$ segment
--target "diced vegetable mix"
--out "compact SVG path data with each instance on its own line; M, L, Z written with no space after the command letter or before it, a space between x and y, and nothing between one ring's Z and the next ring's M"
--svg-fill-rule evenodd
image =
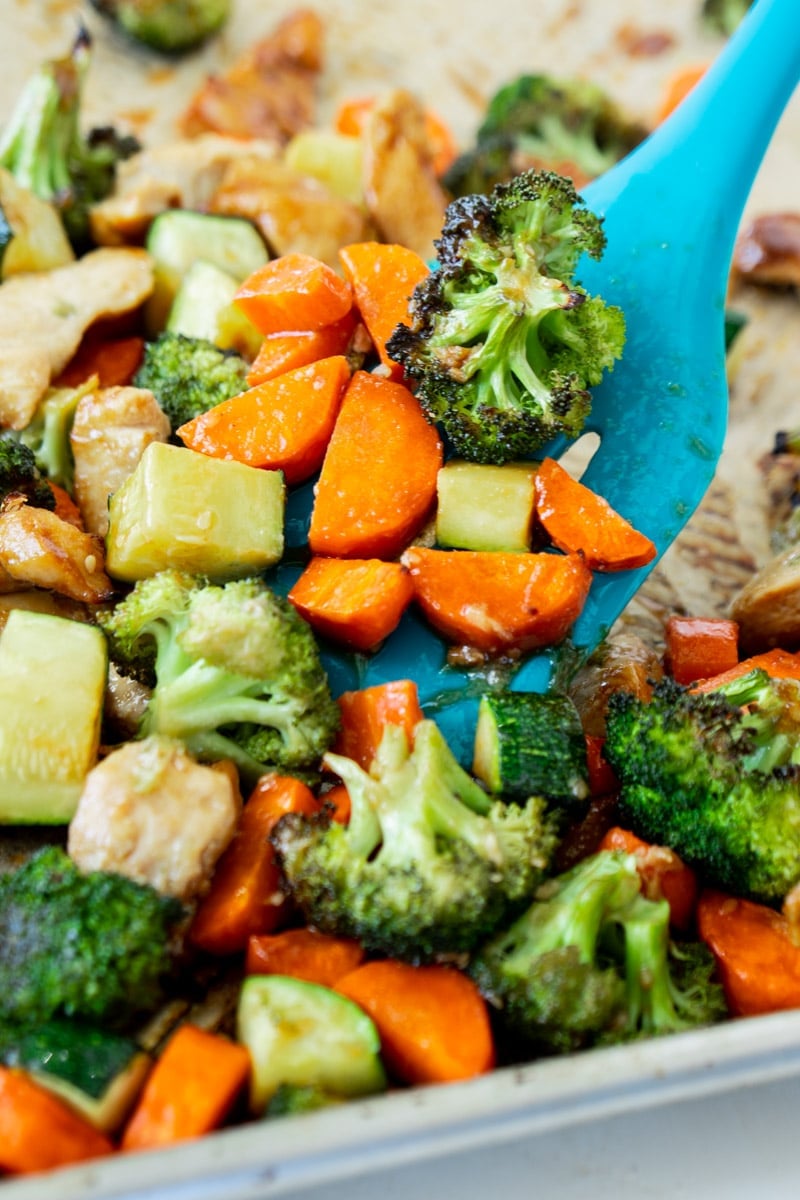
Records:
M554 432L578 436L590 411L591 389L624 351L624 314L587 295L573 277L579 253L603 255L602 223L584 208L574 186L605 169L646 134L593 85L527 75L494 96L473 148L461 152L442 117L410 98L357 97L340 106L333 131L268 126L297 198L329 194L341 231L333 243L286 247L236 170L206 212L180 201L115 227L113 242L145 242L105 259L117 296L97 301L45 355L27 357L23 402L6 401L0 445L0 823L59 827L67 835L0 879L0 1173L22 1174L192 1138L234 1122L271 1120L406 1086L464 1080L513 1062L697 1028L725 1018L800 1006L796 937L800 858L796 813L800 771L800 637L779 649L756 618L672 614L663 631L664 654L638 657L608 642L581 664L568 643L595 574L647 566L657 547L545 450ZM52 105L21 104L0 141L0 262L3 280L31 271L30 302L80 275L114 219L116 163L135 149L115 134L82 137L78 106L92 43L82 34L67 61L45 67L33 83ZM410 610L440 635L479 706L471 763L460 763L418 693L413 674L334 695L322 651L361 661L397 637ZM377 127L416 128L409 178L419 199L419 237L394 237L373 161ZM209 129L247 138L245 96L264 87L256 50L196 97L183 119L187 138ZM237 1009L211 1031L186 1018L153 1038L148 1017L218 973L238 972ZM274 75L306 98L321 29L313 13L297 13L260 50ZM96 6L156 49L175 53L214 33L228 16L225 4L190 6L190 29L143 25L135 3ZM549 695L513 690L514 668L538 648L562 650ZM436 270L425 253L431 219L441 231ZM299 541L288 533L303 502L309 518ZM661 116L693 80L677 76ZM279 590L272 567L289 566L293 585ZM73 80L51 128L57 88ZM747 318L729 313L730 342Z

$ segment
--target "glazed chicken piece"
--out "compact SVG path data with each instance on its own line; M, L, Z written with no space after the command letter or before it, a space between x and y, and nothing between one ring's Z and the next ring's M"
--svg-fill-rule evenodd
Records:
M51 511L28 504L23 497L11 494L0 509L0 590L8 592L32 587L47 589L74 600L89 604L99 604L111 597L113 588L104 568L104 552L102 542L91 534L80 530Z
M70 436L70 442L75 464L74 495L87 530L103 538L108 530L108 499L135 469L145 448L153 441L167 442L171 431L168 419L150 390L128 386L108 388L84 395L78 403Z
M200 896L208 888L215 863L234 835L241 807L241 795L231 773L195 762L178 741L151 736L139 742L128 742L111 752L89 772L68 835L68 854L82 871L113 871L188 903Z
M375 233L367 217L356 205L336 196L317 180L299 173L280 161L269 162L258 158L243 158L231 162L209 205L209 210L214 213L244 217L254 222L276 256L298 251L318 258L338 270L341 266L337 252L341 246L370 239Z
M190 140L181 140L142 151L119 165L114 192L107 198L93 207L90 217L93 236L98 244L108 246L135 244L142 241L153 218L168 208L182 208L197 211L205 210L232 162L241 157L268 161L276 158L279 152L274 143L256 140L246 141L210 133Z
M263 138L284 146L295 133L312 125L315 119L317 80L323 64L323 27L319 17L311 10L298 10L285 18L270 35L254 45L223 75L210 75L192 99L180 122L182 132L189 137L209 131L241 138Z
M30 423L38 404L51 382L73 357L87 328L100 317L120 314L136 309L150 294L153 287L153 271L150 257L140 249L99 249L70 264L53 271L20 275L6 280L0 287L0 425L19 431Z
M800 287L800 213L780 212L758 216L744 228L737 239L733 260L734 277L748 283L778 287Z
M383 241L402 244L428 260L435 257L434 241L441 233L448 198L437 180L433 165L433 151L425 131L424 109L410 93L398 88L381 97L366 116L362 136L364 151L364 195L368 209Z

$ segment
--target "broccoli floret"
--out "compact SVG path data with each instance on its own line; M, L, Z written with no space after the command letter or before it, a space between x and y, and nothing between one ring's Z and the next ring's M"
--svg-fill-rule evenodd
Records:
M174 933L184 911L177 901L122 876L103 872L81 873L61 848L53 846L39 851L23 867L0 878L0 1019L38 1024L58 1015L121 1026L155 1009L164 997L164 984L174 960Z
M27 83L0 138L0 165L10 171L19 184L57 206L72 244L81 251L90 244L89 207L107 196L114 187L117 164L141 149L135 137L119 135L111 126L95 129L84 135L80 126L82 92L91 52L91 39L86 29L81 29L67 58L45 62Z
M490 196L465 196L448 206L441 238L436 242L440 265L417 286L409 304L411 324L397 326L386 348L415 384L418 398L430 420L439 422L457 454L473 462L496 463L531 457L558 434L578 437L590 412L589 387L597 384L622 351L625 327L622 311L589 294L572 279L581 253L600 259L606 243L600 219L583 206L570 180L551 173L530 171L494 189Z
M347 784L352 812L347 826L333 822L327 811L311 817L291 813L278 822L272 836L292 896L311 924L325 931L359 939L368 950L418 962L470 950L531 894L552 856L557 841L540 797L518 805L490 799L474 779L459 766L434 721L424 720L415 730L413 751L400 727L388 726L369 774L348 758L327 754L324 763Z
M245 390L248 365L236 352L222 350L207 340L166 332L145 346L143 361L134 379L135 385L152 391L169 420L173 431L202 413Z
M55 496L47 481L43 479L37 466L33 451L12 435L2 434L0 438L0 502L13 493L26 497L27 502L37 507L53 510L55 506Z
M648 703L626 693L617 693L609 699L604 753L620 780L620 816L644 840L668 846L718 887L761 902L777 904L800 879L800 749L798 745L800 686L794 680L773 680L758 670L717 692L695 693L667 679L657 684Z
M100 13L109 18L130 38L164 54L175 55L182 54L198 47L221 29L229 18L232 0L92 0L93 5Z
M543 885L532 905L509 927L478 950L468 970L489 1002L496 1007L500 1024L536 1052L570 1052L600 1041L620 1041L672 1032L709 1022L724 1013L721 989L711 981L711 955L705 958L706 976L698 967L685 989L679 981L686 955L677 957L675 975L669 944L669 904L650 900L641 895L635 855L601 851ZM691 959L698 962L705 952L692 948Z
M601 174L630 152L647 136L648 130L641 124L630 119L614 101L595 83L581 79L561 79L545 74L524 74L499 89L489 102L484 120L477 132L476 145L457 158L443 177L443 184L453 196L489 191L498 183L507 181L531 167L553 170L570 176L578 186Z
M111 659L140 675L153 665L155 684L137 736L160 733L182 740L192 754L201 759L231 758L249 780L269 770L314 773L334 738L339 724L339 707L333 699L311 628L284 598L272 592L260 578L246 578L219 585L169 569L140 582L114 608L98 611L98 621L109 638Z
M752 0L704 0L702 8L702 19L709 28L715 32L727 37L734 32L745 16L752 4Z

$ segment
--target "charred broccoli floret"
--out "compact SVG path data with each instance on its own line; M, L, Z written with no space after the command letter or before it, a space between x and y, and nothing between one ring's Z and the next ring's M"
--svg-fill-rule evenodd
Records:
M80 125L82 92L91 52L91 39L86 30L81 29L68 57L45 62L27 83L0 137L0 165L10 171L19 184L57 206L71 241L76 248L84 250L90 242L89 207L109 194L114 185L117 164L139 150L139 143L134 137L117 133L112 127L94 128L84 135Z
M311 629L284 598L272 592L260 578L246 578L218 585L168 569L140 582L114 608L99 611L97 619L109 638L111 659L140 678L152 664L155 683L138 735L159 734L181 739L192 754L201 759L230 758L250 780L269 770L314 773L337 732L339 716Z
M685 952L671 950L669 939L669 907L666 901L652 901L641 895L635 855L604 851L585 859L568 871L543 885L537 899L513 924L479 949L468 969L488 1001L496 1007L500 1023L535 1052L570 1052L601 1041L612 1042L675 1032L710 1022L725 1014L721 990L712 980L713 960L700 945Z
M606 244L601 221L582 204L570 180L552 173L531 171L495 188L491 195L464 196L448 206L441 238L436 242L440 265L416 287L409 305L411 325L400 324L389 339L387 353L403 366L429 419L440 423L456 454L473 462L496 463L531 457L558 434L578 437L590 412L589 387L597 384L621 353L625 329L622 311L589 294L572 278L581 253L600 259Z
M327 754L324 763L346 783L352 811L347 826L334 822L326 811L311 817L291 813L278 822L272 836L292 896L310 923L324 931L357 938L368 950L419 962L469 950L489 935L508 914L525 902L541 879L557 843L542 800L535 797L520 805L489 798L474 779L459 766L434 721L424 720L415 729L413 750L400 727L388 725L369 773L341 755Z
M12 435L2 434L0 438L0 502L13 493L24 496L27 502L35 506L51 510L55 509L55 497L52 489L40 473L33 451Z
M236 352L223 350L206 340L166 331L145 347L143 361L134 379L135 386L151 390L168 418L173 432L202 413L245 390L248 365Z
M636 147L649 133L643 125L629 118L600 86L585 79L563 79L544 74L524 74L499 89L489 102L484 119L477 132L475 145L458 157L445 174L442 182L453 196L490 191L497 183L505 182L531 167L553 170L570 176L578 186L601 174Z
M718 692L695 693L667 679L656 685L649 703L624 692L612 695L609 702L604 753L621 781L620 808L622 818L644 840L667 845L714 884L737 895L777 904L800 879L800 687L794 680L772 680L762 671L755 671Z
M81 873L60 847L42 849L17 871L0 877L0 1020L39 1023L60 1015L121 1026L155 1009L164 997L164 984L172 965L175 949L172 938L184 911L177 901L122 876L103 872Z
M164 54L173 55L182 54L198 47L221 29L229 18L232 0L92 0L93 6L101 13L112 20L123 32L134 40Z
M702 8L702 19L712 30L725 36L729 36L734 32L745 16L752 4L752 0L704 0Z

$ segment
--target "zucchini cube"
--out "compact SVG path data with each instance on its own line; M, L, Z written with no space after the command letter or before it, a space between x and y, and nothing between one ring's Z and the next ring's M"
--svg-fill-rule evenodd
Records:
M534 485L537 463L511 463L500 466L477 464L452 459L439 470L437 481L436 541L441 547L477 551L524 552L530 550L534 503Z

